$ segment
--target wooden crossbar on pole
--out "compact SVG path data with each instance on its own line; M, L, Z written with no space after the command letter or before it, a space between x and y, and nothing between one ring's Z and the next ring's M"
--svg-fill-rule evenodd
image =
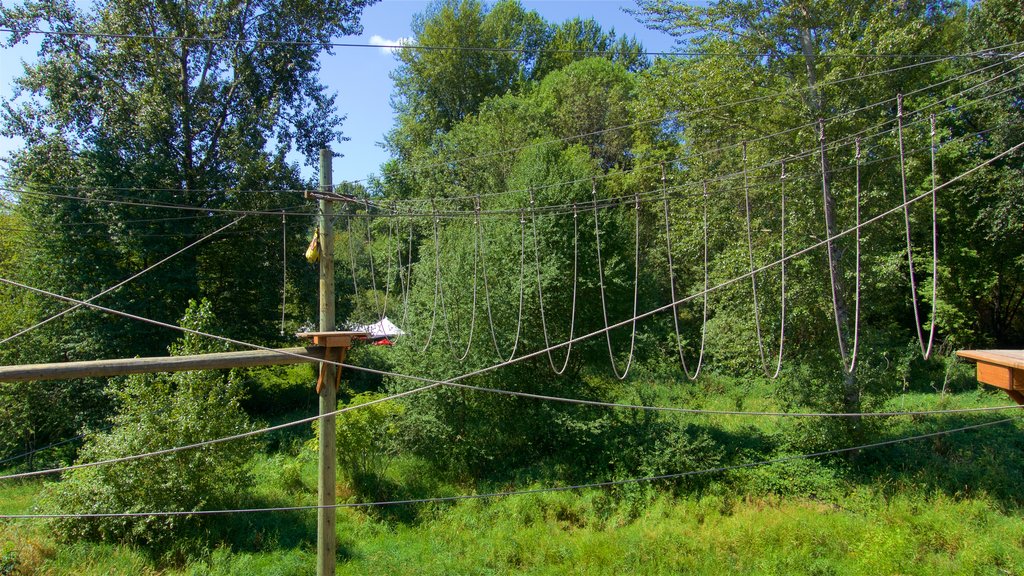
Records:
M0 382L12 382L38 380L73 379L92 377L107 377L141 373L201 370L308 363L321 361L324 357L325 348L318 346L285 348L278 350L256 350L167 357L144 357L40 364L0 366Z

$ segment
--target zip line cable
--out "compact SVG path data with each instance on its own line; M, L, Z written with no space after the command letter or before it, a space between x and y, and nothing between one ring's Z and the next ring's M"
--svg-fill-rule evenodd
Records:
M545 347L550 347L550 343L544 307L544 299L542 286L541 263L538 244L538 233L536 223L536 212L532 209L534 204L532 191L530 202L531 210L531 217L538 292L538 302ZM569 340L574 336L577 305L578 267L578 215L574 208L573 217L573 225L574 235L573 246L574 250L573 263L573 284L571 306L571 314ZM568 367L572 348L571 343L567 348L564 360L560 369L556 367L550 349L547 355L550 366L555 374L562 375Z
M959 92L931 103L913 113L921 115L927 109L937 107L946 102L1024 69L1022 65L970 86ZM885 120L835 142L832 146L837 147L853 144L854 139L871 134L872 129L884 127L891 124L895 124L895 120ZM749 144L771 139L807 128L817 129L818 120L789 128L748 140ZM830 122L873 108L897 102L895 97L873 103L829 117ZM920 93L996 66L991 65L984 68L959 75L907 93L908 95ZM705 157L726 151L741 146L743 141L707 150L701 150L690 154L697 157ZM596 177L602 179L641 172L661 165L656 163L617 172L610 172ZM538 190L550 187L579 183L595 177L586 177L563 182L551 183L534 188ZM791 155L788 158L795 159L817 155L818 151L817 146ZM971 103L982 102L1018 87L1012 86L994 94L977 99ZM490 196L527 192L529 188L491 193ZM945 112L950 113L964 106L958 106ZM681 161L689 157L677 157L672 161ZM462 200L467 198L455 197L447 200Z
M586 404L594 402L545 396L462 384L460 381L544 354L545 348L502 363L471 371L444 381L439 381L417 376L399 374L325 360L321 362L359 371L427 383L422 386L329 413L244 433L146 453L52 469L0 476L1 480L43 475L172 453L248 437L311 422L359 408L416 394L442 385L522 397ZM179 331L251 348L270 351L283 355L300 357L299 355L200 331L170 324L70 298L1 277L0 282L65 301L82 304L94 309ZM916 202L969 176L1024 147L1023 141L937 186L933 191L924 193L861 222L861 227L871 224L902 209L907 204ZM580 341L664 311L713 290L717 290L745 279L749 274L741 274L704 291L648 311L638 316L575 338L571 342ZM833 239L848 235L854 229L848 229L787 255L787 259L793 259L825 245ZM824 417L873 416L879 413L819 413L812 416ZM1000 409L1016 409L1020 406L1009 406L1004 408L978 409L961 409L959 413ZM781 263L777 261L765 265L754 271L759 272ZM792 416L796 413L762 413L756 415ZM569 341L549 347L553 349L566 346ZM695 410L692 413L727 413ZM914 413L905 412L898 415L910 415Z
M861 300L862 273L861 268L861 232L860 228L861 212L861 157L860 140L858 139L855 145L855 223L856 230L855 237L855 290L854 301L855 305L854 316L853 341L849 365L842 359L844 370L851 375L855 370L858 355L860 328ZM933 182L933 188L937 182Z
M911 299L914 315L916 333L923 357L927 360L931 356L937 325L937 317L936 313L937 301L938 270L937 265L938 258L937 195L932 194L932 287L931 320L926 346L922 333L913 256L911 238L911 229L909 205L904 207L904 219L906 236L907 256L911 293ZM904 145L902 119L903 115L903 97L899 94L897 115L899 147L900 153L900 170L902 193L905 201L907 197L906 164L904 153ZM931 150L932 190L934 190L936 178L935 169L935 124L933 116L931 123Z
M167 209L178 209L189 211L205 212L209 215L222 213L229 214L262 215L280 216L280 209L273 211L249 211L207 208L176 204L154 204L136 201L93 198L5 187L0 187L0 191L36 196L82 201ZM890 130L881 130L873 134L867 128L855 134L829 143L829 148L836 149L847 144L852 145L856 139L872 136L877 137L890 132L894 132L899 128L895 126ZM429 215L436 218L448 218L475 215L472 211L447 213L439 212L435 208L432 213L416 213L412 212L385 214L380 216L407 217L424 217ZM952 114L1017 88L1020 85L1015 85L971 101L965 104L944 109L939 113ZM989 80L933 103L911 114L920 114L924 111L937 106L969 91L992 81ZM820 155L819 146L787 156L789 161ZM587 179L604 178L636 172L642 168L635 168L628 171L617 172L559 183L559 185L577 183ZM559 209L568 213L571 209L571 205L554 206L537 208L538 212L550 213ZM494 211L481 211L481 215L517 214L519 210L496 210ZM727 180L738 177L742 172L715 177L708 182ZM288 212L288 215L308 216L314 213L307 210L300 212ZM924 122L927 118L921 117L920 119L904 123L904 127ZM895 123L892 119L875 124L876 128ZM759 166L763 168L776 165L778 160ZM726 150L736 145L727 145L716 150ZM506 191L490 195L504 195L514 191ZM47 189L64 189L56 186L46 186ZM1017 72L1023 65L1009 72ZM350 217L362 217L358 213ZM703 154L711 152L706 150ZM684 159L680 157L675 160Z
M333 505L315 505L234 509L178 511L61 514L0 514L0 518L9 520L107 518L222 515L229 514L302 511L325 509L377 507L452 502L592 489L609 488L618 486L676 479L693 476L715 474L770 465L872 449L963 432L977 430L1013 422L1015 417L987 422L906 437L892 439L862 445L780 457L765 460L659 475L581 484L474 494L399 500L345 503L337 503Z
M492 153L479 158L498 154L515 152L526 148L565 141L598 134L604 132L633 127L639 124L628 124L592 133L587 133ZM999 66L1002 62L984 66L912 91L906 92L905 96L916 94ZM78 187L59 187L64 190L150 191L167 192L184 192L178 188L110 187ZM284 189L280 190L266 189L240 190L224 189L194 189L190 192L208 191L213 192L253 193L287 193L306 192L308 189ZM686 113L696 114L730 106L748 103L771 98L771 96L761 96L736 102L716 105L711 107L697 108ZM902 70L908 67L901 67L819 84L818 87L826 86ZM872 108L894 102L894 97L869 104L853 110L841 113L829 119L833 120ZM811 122L804 125L793 127L758 137L747 141L754 142L772 138L812 126L817 122ZM971 87L956 95L961 95L967 91L1019 71L1023 65L1002 73L977 85ZM230 211L223 209L200 209L196 207L189 207L196 210L205 211L257 214L262 215L277 215L279 212ZM740 142L700 152L696 155L701 156L739 146ZM641 169L637 168L627 171L610 173L599 177L604 178L633 172ZM550 184L536 189L540 189L550 186L579 182L585 179L563 183ZM778 93L779 97L789 92L805 90L804 87ZM158 204L151 207L171 207L184 205ZM146 206L151 205L138 199L135 205ZM22 192L11 188L0 188L0 191ZM525 192L525 190L494 193L499 195L514 192ZM452 162L443 162L434 166L447 166ZM654 165L646 165L642 169L654 168ZM472 157L455 162L460 162L477 158ZM101 199L88 199L92 201L108 201ZM663 117L654 121L660 121L667 118ZM1018 42L1006 46L1024 43ZM7 178L8 186L12 185ZM863 136L859 133L853 136ZM467 197L459 199L471 199ZM647 121L640 124L652 122Z
M699 375L703 364L708 316L708 292L709 270L708 249L707 186L705 181L704 186L703 221L703 270L704 278L703 311L700 350L696 368L692 376L687 368L679 326L678 309L676 305L672 306L673 323L676 339L676 345L683 373L693 382ZM675 285L674 266L672 252L670 214L670 200L667 193L664 198L664 213L666 229L666 250L668 263L671 300L674 304L677 300ZM664 169L662 175L662 188L666 183Z
M23 195L80 201L88 203L96 203L162 209L167 209L205 213L209 215L216 214L226 214L252 216L271 216L278 217L281 213L281 208L262 210L246 210L204 207L182 204L174 204L86 197L33 190L28 190L13 188L9 186L0 186L0 191L14 193ZM307 207L305 205L284 208L287 215L304 216L314 216L315 212L308 210L297 212L291 212L290 209ZM62 189L55 187L47 187L51 189Z
M670 192L691 187L696 188L703 181L710 183L721 182L742 178L743 172L739 171L704 180L691 182L669 188ZM569 214L572 210L572 204L542 206L535 209L538 214ZM820 144L816 144L813 149L786 156L784 161L789 162L820 156ZM857 140L863 138L862 136L840 139L826 144L827 150L835 151L846 146L854 147ZM616 207L633 200L627 196L599 201L599 207L603 209ZM438 218L454 218L474 216L470 211L462 212L437 212L432 215ZM481 211L482 216L514 215L519 213L520 208L499 210ZM1006 122L998 127L958 136L954 140L981 135L999 128L1015 126L1015 122ZM662 197L656 189L640 194L642 202L662 201ZM753 167L757 169L778 168L783 160L775 160ZM898 154L863 162L862 166L898 158ZM429 213L407 212L394 215L398 217L426 217ZM876 133L866 137L879 137L896 131L895 125L892 129ZM609 177L605 175L577 179L568 183L575 183L585 180L593 180ZM851 165L832 169L833 173L845 170L853 170L855 166ZM922 118L912 122L904 123L905 127L923 123L926 119ZM963 109L963 105L942 112L951 114ZM810 174L796 178L811 178ZM1014 88L1009 88L1000 92L1004 93ZM980 99L972 102L972 104L985 100ZM618 172L613 174L621 175L627 172ZM742 190L741 186L730 190ZM692 195L697 198L699 192ZM820 129L816 129L816 133L820 133ZM923 146L920 151L927 150Z
M605 291L605 282L600 245L600 230L596 196L596 180L592 188L592 195L594 199L594 206L595 240L602 313L605 329L604 333L607 345L612 371L619 380L625 379L633 362L635 348L639 277L639 234L640 204L638 198L635 207L635 253L633 309L632 325L629 351L625 367L621 373L619 372L612 347L608 319ZM572 342L572 337L567 341Z
M70 307L12 335L0 340L0 347L12 340L80 308L105 295L123 286L147 273L229 228L239 223L245 216L241 217L193 242L123 280L111 286L81 303L77 303Z
M853 147L858 139L873 137L877 138L897 131L894 120L887 120L873 126L882 127L892 124L892 128L877 131L872 133L870 128L862 130L854 135L826 143L827 150L834 151L846 146ZM966 108L1016 89L1020 85L1015 85L997 92L971 101L963 105L948 108L938 112L944 114L953 114ZM625 171L587 177L554 184L559 185L575 184L587 180L601 179L633 173L648 168L648 166ZM919 115L919 119L904 123L904 127L925 123L928 118L922 115L924 111L937 106L957 96L965 94L967 90L933 103L913 113ZM816 144L813 148L787 155L785 161L790 162L820 156L820 145ZM560 213L567 214L571 212L571 204L545 206L536 208L537 213L556 214ZM470 211L456 212L435 212L433 217L442 218L453 218L476 215ZM743 174L743 170L706 180L710 183L739 179ZM507 209L501 210L481 211L481 215L490 216L518 214L519 209ZM617 200L603 201L598 205L602 208L614 207L629 201L628 197ZM778 167L782 160L774 160L751 168L761 169ZM400 212L392 215L400 217L428 216L428 213ZM649 200L653 193L641 193L642 201L661 201L661 196L657 195ZM519 191L514 190L490 194L487 196L499 196ZM696 186L699 182L694 182L673 188L675 190L689 186ZM847 169L853 169L853 165L831 170L835 172ZM982 131L972 134L966 134L957 138L973 135L979 135L987 131ZM725 151L736 145L730 145L717 149ZM881 159L876 159L862 164L878 163ZM1011 121L999 127L1014 125ZM543 189L552 185L544 185L535 189ZM820 133L817 121L815 133ZM707 154L706 151L697 155Z

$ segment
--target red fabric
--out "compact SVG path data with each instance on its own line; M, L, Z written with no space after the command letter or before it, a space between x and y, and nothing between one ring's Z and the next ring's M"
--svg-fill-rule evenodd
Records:
M385 337L379 340L373 342L374 345L383 346L389 346L393 345L393 343Z

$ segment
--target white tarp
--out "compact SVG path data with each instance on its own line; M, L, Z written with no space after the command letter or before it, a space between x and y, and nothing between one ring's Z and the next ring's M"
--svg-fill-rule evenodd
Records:
M368 333L371 339L390 338L403 335L406 333L399 328L385 316L381 321L371 324L354 324L349 329L356 332L363 332Z

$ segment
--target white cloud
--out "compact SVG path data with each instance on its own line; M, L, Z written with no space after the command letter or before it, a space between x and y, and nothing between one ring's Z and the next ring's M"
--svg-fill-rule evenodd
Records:
M381 46L380 51L385 54L394 54L398 50L394 47L412 43L412 39L407 37L401 37L395 40L385 38L379 35L372 35L369 40L369 44L377 46Z

